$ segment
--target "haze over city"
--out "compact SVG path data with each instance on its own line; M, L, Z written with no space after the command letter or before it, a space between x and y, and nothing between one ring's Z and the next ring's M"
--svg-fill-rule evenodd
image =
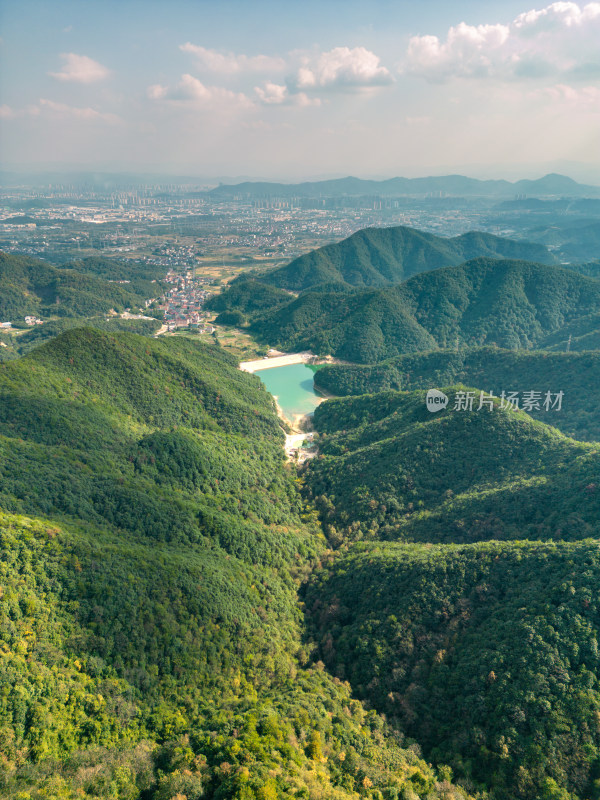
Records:
M600 34L600 3L466 2L301 2L146 2L108 3L25 0L2 7L0 103L2 167L7 170L56 169L163 172L207 177L242 176L289 180L353 174L363 177L411 176L457 172L477 177L535 178L553 170L587 182L600 181L597 155L600 150L600 60L597 46Z

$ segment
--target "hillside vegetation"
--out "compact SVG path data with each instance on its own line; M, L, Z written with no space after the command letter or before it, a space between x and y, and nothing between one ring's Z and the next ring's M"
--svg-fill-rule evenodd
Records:
M493 542L456 546L361 544L332 561L310 584L304 597L323 660L341 679L349 681L359 696L367 699L396 726L420 740L427 757L449 763L457 779L490 792L489 797L500 800L572 800L600 796L600 700L598 640L600 633L600 611L597 588L600 577L600 554L596 540L578 543L526 542Z
M453 410L456 393L465 387L447 387L443 390L451 399L447 409L432 415L425 407L425 392L385 392L326 402L315 410L314 425L321 435L319 445L320 455L308 465L305 481L311 497L315 499L333 544L365 537L417 541L462 543L491 539L546 539L577 540L600 535L600 445L589 445L569 439L550 426L531 419L527 414L501 408L497 399L492 410L485 404L479 411L477 399L472 410ZM548 410L545 415L550 423L554 411Z
M515 241L481 232L471 232L452 238L447 238L402 226L397 227L364 229L339 242L325 246L299 257L287 265L262 276L263 282L288 290L301 291L323 284L345 284L356 287L378 287L396 284L418 273L443 267L454 266L475 258L521 259L549 264L555 263L555 259L543 245Z
M140 264L130 284L114 284L129 266L92 258L55 271L57 283L44 284L47 265L27 258L7 270L20 297L49 308L45 286L73 286L73 311L17 337L23 355L0 362L0 795L11 800L463 800L600 800L600 605L600 445L598 352L586 352L600 333L600 280L573 270L516 259L515 243L478 234L441 240L406 228L359 232L321 260L318 251L260 279L243 277L209 302L221 323L241 326L264 342L287 350L308 349L350 361L316 371L316 386L339 397L318 405L313 418L318 452L300 468L286 461L275 403L256 376L240 371L236 360L216 344L97 329L109 325L102 310L93 312L97 327L77 328L76 310L104 286L139 296L156 287L153 270ZM436 387L448 395L448 407L431 414L425 404L426 390ZM561 408L543 406L546 393L561 398ZM520 410L506 407L509 392L519 393ZM530 414L524 410L530 392L539 393Z
M451 765L456 779L471 792L482 791L493 800L591 800L600 797L600 676L596 643L600 633L600 612L596 589L600 574L600 446L580 443L520 411L501 408L499 399L478 409L479 389L471 412L454 408L457 393L469 391L466 387L438 385L450 399L447 409L433 414L426 409L425 391L383 391L328 401L317 408L313 420L319 434L319 455L306 465L303 475L305 492L319 510L329 542L338 549L310 579L303 596L320 657L339 679L348 680L356 693L385 715L393 727L419 740L427 759ZM356 388L372 374L381 383L397 370L394 380L418 383L427 371L438 377L461 369L472 374L525 374L529 363L531 376L562 374L556 356L482 350L464 354L434 353L354 370L337 367L337 377ZM593 353L564 359L572 369L594 366ZM541 366L547 357L553 368Z
M133 284L150 283L161 280L166 272L164 266L156 264L151 264L144 261L118 259L110 257L104 257L99 255L67 261L62 268L73 270L85 274L89 274L107 280L128 280Z
M477 259L463 264L416 275L397 287L341 293L310 291L273 310L256 314L251 321L250 330L271 344L287 350L309 349L322 354L328 353L352 362L373 363L398 355L456 346L456 342L470 347L491 344L510 349L542 348L549 337L561 337L561 330L589 316L593 326L600 309L600 281L559 267L545 266L522 261Z
M235 281L225 291L208 298L205 305L208 309L220 312L226 312L237 311L243 314L252 314L259 311L269 310L281 304L288 302L291 298L290 293L256 280L246 280L242 281Z
M557 392L562 390L564 394L561 410L553 410L550 418L543 407L530 409L527 413L543 422L549 422L566 434L581 440L600 440L600 420L596 411L600 405L600 353L590 352L551 353L545 352L511 351L492 347L459 350L439 350L426 353L400 356L374 365L327 365L319 368L314 377L315 388L332 395L343 396L375 393L391 389L413 390L430 388L459 382L472 386L478 386L499 396L503 392L519 391L521 397L525 391L537 391L542 398L547 391Z
M14 800L93 798L155 800L215 798L266 800L277 798L462 798L465 792L449 784L449 770L436 774L401 735L390 735L383 719L352 698L348 686L331 678L320 663L311 665L310 646L302 642L302 619L296 600L296 586L325 547L313 513L302 505L292 473L284 465L281 431L272 400L256 377L239 371L235 360L215 346L201 346L184 339L159 340L80 328L66 332L22 358L0 365L0 583L2 587L0 653L0 793Z
M25 315L85 317L106 313L112 308L119 311L129 307L137 308L156 293L156 287L146 278L134 280L129 284L118 284L110 281L121 279L104 277L115 272L106 267L106 259L87 259L77 264L81 271L70 268L58 268L36 258L0 253L0 316L3 321L22 320ZM121 267L115 270L118 275L124 274Z
M12 331L0 335L0 340L4 342L6 346L0 348L0 361L11 360L27 353L36 347L68 330L75 328L88 327L107 332L128 332L146 336L152 336L161 328L161 322L156 319L134 319L117 316L106 317L102 315L87 317L63 317L46 321L43 325L36 325L20 332Z

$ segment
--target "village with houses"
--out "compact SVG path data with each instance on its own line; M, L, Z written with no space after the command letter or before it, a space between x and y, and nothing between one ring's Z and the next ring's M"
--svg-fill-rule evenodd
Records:
M207 315L203 308L204 301L210 293L205 287L210 279L196 276L191 268L183 272L170 269L164 279L168 288L161 298L151 298L145 301L145 307L159 308L163 313L163 328L161 332L174 332L179 329L185 328L201 333L213 333L216 328L207 321ZM118 315L113 309L107 316L119 316L124 319L139 319L150 320L155 318L128 309ZM25 315L24 322L27 327L42 325L44 320L33 315ZM0 329L9 330L21 326L13 321L0 321ZM113 283L128 283L131 281L109 281Z
M189 328L200 333L213 333L216 328L206 321L206 315L203 311L204 301L209 293L203 286L207 283L208 279L194 276L193 270L188 270L183 274L179 274L170 269L164 281L170 286L158 305L164 314L164 323L168 331L172 332L180 328Z

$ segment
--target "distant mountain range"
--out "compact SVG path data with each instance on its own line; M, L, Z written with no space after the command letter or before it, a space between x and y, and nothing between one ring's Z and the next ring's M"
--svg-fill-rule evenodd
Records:
M295 183L250 179L245 176L205 176L173 175L162 173L129 173L65 171L30 171L0 170L0 186L36 186L60 183L90 189L110 191L127 188L132 189L150 185L170 187L189 186L190 191L201 192L203 187L213 186L218 181L222 181L218 186L207 191L208 196L226 199L236 196L257 197L275 196L282 197L327 197L372 195L389 196L421 196L432 194L510 198L523 194L539 197L555 196L600 198L600 187L582 184L562 174L550 173L539 179L512 182L505 180L482 180L459 175L449 175L412 178L397 177L379 180L363 179L351 176L340 178L306 181Z
M516 195L586 197L600 197L600 187L581 184L564 175L552 173L536 180L521 180L513 183L505 180L480 180L459 175L439 176L412 179L400 177L379 181L348 177L339 179L291 184L272 182L247 182L231 185L221 185L206 193L212 199L231 199L235 197L256 198L275 196L284 198L301 197L305 198L374 195L394 197L407 196L423 196L435 194L462 196L501 197L512 197Z

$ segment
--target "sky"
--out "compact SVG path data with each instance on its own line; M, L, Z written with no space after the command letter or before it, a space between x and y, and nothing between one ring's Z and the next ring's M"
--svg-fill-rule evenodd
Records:
M293 180L350 175L377 178L457 173L490 178L538 177L549 171L560 171L577 178L600 182L600 2L561 2L533 4L532 0L420 0L214 0L5 0L0 5L0 160L3 169L63 169L163 173L204 177L233 176Z

